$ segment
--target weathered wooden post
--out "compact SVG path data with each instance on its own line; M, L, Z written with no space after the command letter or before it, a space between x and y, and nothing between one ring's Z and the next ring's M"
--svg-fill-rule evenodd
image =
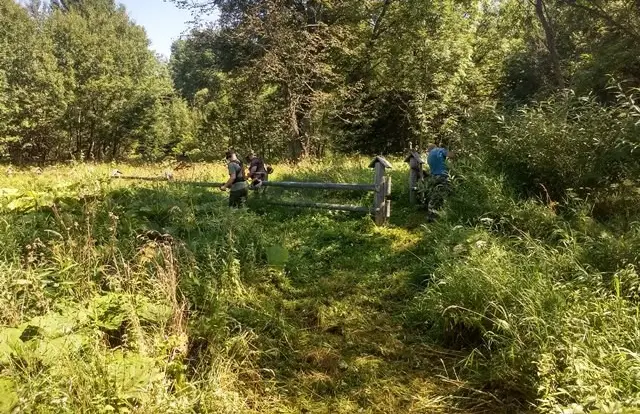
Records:
M392 166L384 157L378 156L370 163L369 168L374 168L374 184L375 188L373 212L375 219L376 225L384 225L390 215L390 200L386 200L386 196L390 193L391 187L391 182L390 177L385 177L385 171L388 167L391 170Z
M409 195L411 205L416 203L417 194L416 189L418 180L423 180L423 166L425 162L421 157L419 153L413 150L405 160L409 165L410 168L409 173Z

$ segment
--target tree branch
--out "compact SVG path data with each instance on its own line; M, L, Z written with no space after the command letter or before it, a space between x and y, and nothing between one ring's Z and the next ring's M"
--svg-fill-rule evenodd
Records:
M550 23L545 10L546 8L543 0L535 0L535 7L536 13L543 27L546 39L547 47L550 54L557 85L559 88L563 89L565 85L559 55L557 51L555 35L554 31Z
M593 2L589 1L594 7L589 7L575 0L564 0L565 3L585 11L591 14L601 18L607 22L610 25L618 29L637 40L640 40L640 35L617 21L599 6ZM636 0L638 3L639 8L640 6L640 0Z

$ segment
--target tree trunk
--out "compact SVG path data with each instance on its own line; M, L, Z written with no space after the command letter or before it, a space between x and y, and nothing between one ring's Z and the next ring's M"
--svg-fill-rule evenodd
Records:
M111 160L115 160L117 157L120 141L117 131L114 135L112 142L113 146L112 149Z
M284 86L288 113L290 132L291 135L289 143L289 147L291 158L295 161L299 160L302 152L300 124L299 126L297 104L289 87L285 82Z
M565 85L559 57L556 46L556 41L555 34L545 11L546 7L545 6L543 0L535 0L535 7L536 13L541 23L545 33L547 49L548 49L552 61L553 69L557 87L564 90Z

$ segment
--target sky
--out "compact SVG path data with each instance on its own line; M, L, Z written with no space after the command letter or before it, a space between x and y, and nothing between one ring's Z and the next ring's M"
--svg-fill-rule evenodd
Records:
M170 57L170 50L172 42L188 31L192 25L189 23L194 19L190 11L178 8L173 2L162 0L115 0L119 3L124 4L130 17L135 23L144 27L151 42L150 48L160 54L168 58ZM204 16L202 20L206 22L215 20L215 16L208 17ZM26 4L28 0L16 0L22 4Z
M177 39L190 28L189 22L193 19L189 11L176 7L174 3L161 0L116 0L125 5L131 19L146 29L147 34L151 41L151 49L168 58L170 55L170 48L173 41Z

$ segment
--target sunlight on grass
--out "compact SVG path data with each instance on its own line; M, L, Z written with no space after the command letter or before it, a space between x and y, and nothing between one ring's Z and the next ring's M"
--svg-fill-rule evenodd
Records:
M522 402L545 394L544 407L555 409L568 400L557 392L561 383L576 398L612 401L632 384L636 363L632 353L638 342L634 302L637 297L637 227L624 231L606 229L579 210L571 222L541 203L513 199L499 181L480 176L458 184L441 221L426 225L422 213L409 207L400 188L391 225L377 228L366 215L257 206L243 211L230 211L221 192L171 183L140 183L109 178L113 168L139 176L158 175L169 166L76 165L45 168L42 174L26 170L0 178L1 241L0 284L0 352L3 385L22 411L98 411L108 407L139 412L367 412L525 412ZM277 179L302 178L311 181L366 181L371 175L366 158L275 166ZM225 166L194 163L179 179L216 180L224 178ZM488 185L495 200L482 205L482 216L468 204L482 199ZM342 194L347 202L367 202L357 195ZM617 386L599 386L609 377ZM392 173L401 176L407 171L401 166ZM562 368L563 359L578 364ZM587 339L573 344L578 334Z

